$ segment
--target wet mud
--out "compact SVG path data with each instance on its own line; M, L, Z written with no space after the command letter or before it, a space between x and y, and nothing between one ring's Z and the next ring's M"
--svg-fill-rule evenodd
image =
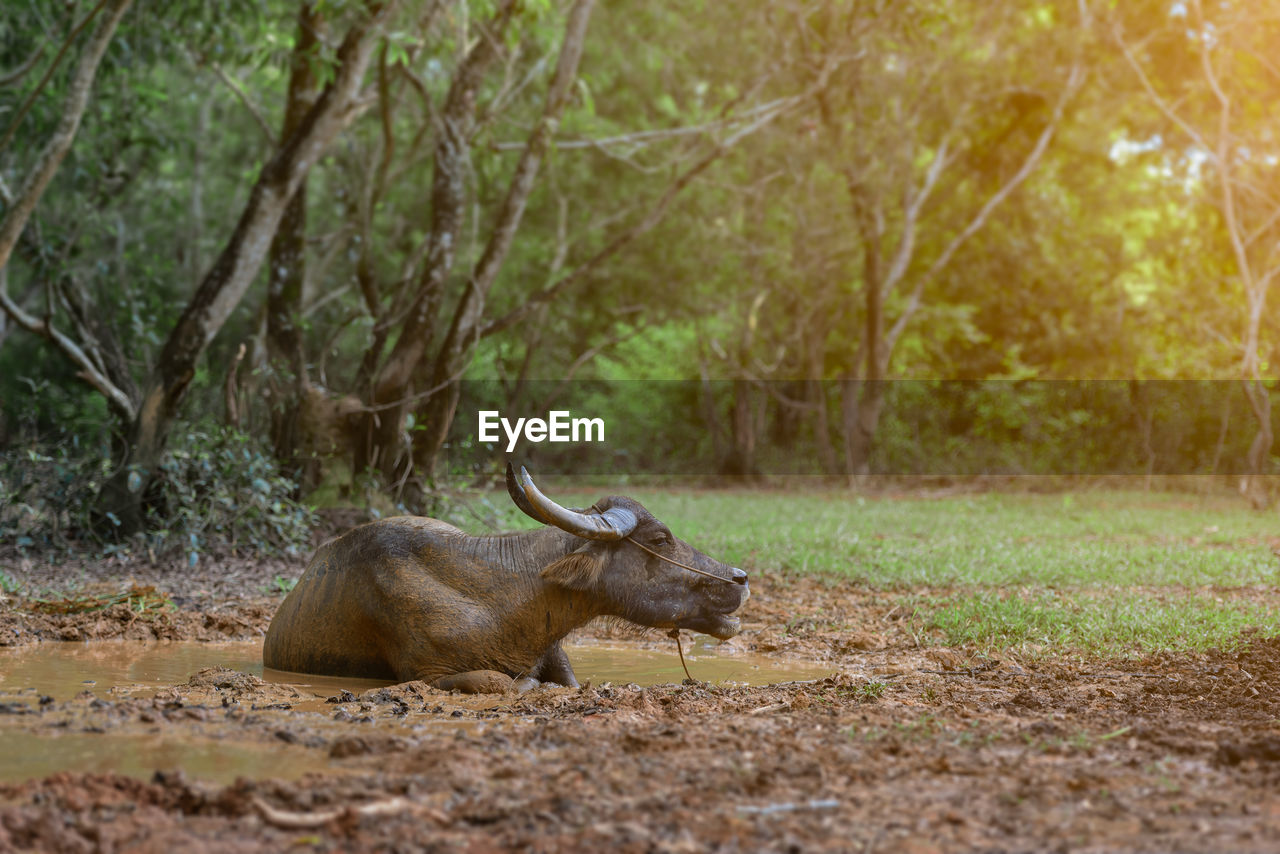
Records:
M523 695L468 697L436 691L421 683L349 685L292 681L251 661L256 642L126 645L119 641L75 644L61 681L41 683L42 658L67 646L25 643L4 651L0 702L0 850L97 851L149 850L660 851L1272 851L1280 839L1280 640L1253 638L1235 651L1123 661L991 659L966 650L924 646L905 618L864 588L765 575L745 610L743 635L715 649L693 648L689 671L699 680L684 682L672 642L658 634L626 638L630 657L665 657L673 669L599 676L579 690L545 687ZM762 658L778 666L782 684L715 683L717 667ZM82 618L112 638L109 614L37 615L50 638ZM570 656L619 646L620 628L606 624L584 632ZM172 623L180 639L202 640L208 628L197 611ZM30 628L20 602L0 603L3 619ZM104 743L134 763L94 764ZM250 614L251 601L223 601L224 613ZM147 653L121 665L122 647Z

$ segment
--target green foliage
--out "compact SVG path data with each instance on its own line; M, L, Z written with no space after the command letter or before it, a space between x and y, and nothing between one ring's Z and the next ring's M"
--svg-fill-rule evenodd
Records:
M860 699L865 702L872 702L881 698L887 687L887 683L877 680L870 680L857 688L857 694Z
M1265 185L1270 118L1277 88L1260 57L1277 24L1245 4L1219 4L1202 23L1161 3L1099 4L905 0L875 12L829 1L791 9L770 4L596 5L581 69L508 258L483 310L501 317L652 213L675 179L733 133L743 112L796 97L829 72L828 87L743 139L671 199L663 220L520 325L481 341L466 376L500 383L464 398L448 464L464 476L493 467L471 435L475 408L501 408L518 393L517 377L599 379L836 380L858 376L867 332L869 260L879 248L882 274L907 234L909 202L948 155L916 224L903 280L887 294L887 326L907 309L913 284L1028 154L1072 63L1081 58L1091 83L1074 96L1040 166L920 291L921 306L893 348L887 374L925 380L895 387L879 424L869 468L884 473L1097 471L1121 460L1205 473L1248 450L1252 420L1240 396L1211 407L1118 400L1101 410L1058 400L1026 379L1236 377L1241 361L1244 295L1208 163L1177 135L1119 52L1095 41L1108 33L1150 33L1132 44L1158 90L1198 128L1215 115L1189 33L1216 25L1237 128L1241 185ZM231 233L281 125L299 26L295 2L159 0L132 9L108 51L75 144L4 272L10 295L61 330L118 341L133 386L146 385L169 332ZM437 119L459 60L495 4L472 2L404 9L389 22L365 86L390 100L362 113L314 166L307 182L307 303L297 314L308 378L334 392L368 396L363 367L383 362L423 278ZM567 4L522 2L504 39L510 49L481 84L456 263L433 304L457 306L546 96ZM42 339L9 328L0 340L0 446L48 442L29 476L9 470L7 483L100 484L102 460L55 447L67 435L97 448L128 432L69 362ZM734 391L726 384L707 394L646 389L620 399L587 387L580 406L611 413L611 460L544 456L562 470L684 470L692 459L726 458L725 435ZM820 392L828 429L768 398L754 442L758 469L835 473L844 398L830 385ZM214 488L164 485L151 502L158 531L187 543L256 540L291 522L202 519ZM260 276L193 376L182 415L195 423L221 411L223 380L240 344L258 337L266 294ZM0 19L0 77L23 64L39 43L49 48L87 10L80 4L34 0ZM74 49L26 116L4 162L12 187L57 121ZM351 0L325 0L314 7L329 34L304 58L322 83L332 80L341 33L366 7ZM248 430L266 434L268 398L288 382L277 366L252 358L243 365ZM87 502L25 485L51 497L7 513L59 538ZM15 116L55 52L47 48L30 75L0 90L0 117ZM1259 360L1271 373L1280 300L1266 300ZM179 442L168 475L192 484L204 469ZM79 320L50 284L74 285L87 302ZM445 482L423 510L457 516ZM943 387L935 379L1012 380L1009 384ZM1275 243L1257 232L1254 252ZM1269 207L1251 221L1275 224Z
M135 584L126 591L106 595L92 594L76 595L60 598L30 597L26 604L27 608L39 613L56 614L70 614L102 611L116 605L124 605L140 617L150 618L158 613L171 612L177 609L176 604L164 593L151 586L140 586Z
M172 538L182 543L192 565L202 552L217 548L252 549L264 554L284 553L296 554L307 545L314 517L310 508L293 499L297 484L280 473L274 457L253 438L231 428L196 428L179 434L172 442L161 463L162 475L154 481L156 493L150 500L152 536L163 540Z
M273 578L272 585L264 592L273 593L289 593L295 588L299 580L297 577L286 577L281 575L277 575Z
M162 473L148 499L148 532L129 542L107 546L108 551L142 549L157 553L175 551L184 554L192 565L203 555L228 550L252 549L264 554L296 554L307 546L315 519L310 509L293 498L297 484L280 474L275 460L255 439L237 431L221 428L181 430L161 463ZM110 462L103 450L61 444L55 447L10 449L0 453L0 540L24 549L63 548L92 542L90 510L100 487L110 473Z
M0 541L16 546L20 550L46 548L64 545L69 539L82 535L89 530L88 509L109 472L109 462L101 450L73 445L0 449Z

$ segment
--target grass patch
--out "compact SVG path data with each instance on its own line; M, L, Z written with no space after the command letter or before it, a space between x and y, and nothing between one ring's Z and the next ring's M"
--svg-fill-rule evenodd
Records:
M943 497L861 497L842 491L709 491L638 489L630 491L680 536L710 554L751 571L769 570L850 580L895 594L914 612L922 639L994 653L1010 649L1049 654L1082 653L1128 657L1160 650L1183 651L1232 646L1245 629L1280 634L1280 597L1272 596L1280 566L1272 549L1280 546L1270 518L1252 512L1238 499L1171 493L1103 491L1056 494L974 494ZM491 498L500 527L532 527L536 524ZM605 493L548 491L566 506L589 506Z
M918 621L941 645L970 647L986 653L1012 649L1033 655L1077 651L1111 657L1125 657L1161 651L1202 650L1231 647L1245 630L1256 630L1267 636L1280 633L1280 615L1263 604L1190 594L1172 597L1166 595L1083 590L1064 591L1031 589L1012 593L986 590L942 599L914 601Z
M654 492L635 495L686 540L728 562L741 566L849 578L874 587L889 589L921 586L1120 585L1270 585L1276 580L1277 562L1264 536L1262 520L1239 503L1197 496L1108 492L1055 495L982 494L935 499L868 499L841 493Z
M268 594L281 593L289 593L295 588L299 581L299 577L288 577L277 574L273 579L271 585L263 587L263 592Z
M141 586L134 584L129 590L115 594L74 596L57 599L34 599L27 601L26 608L33 612L54 615L63 615L102 611L112 606L123 604L136 614L143 615L176 610L176 606L166 594L149 585Z

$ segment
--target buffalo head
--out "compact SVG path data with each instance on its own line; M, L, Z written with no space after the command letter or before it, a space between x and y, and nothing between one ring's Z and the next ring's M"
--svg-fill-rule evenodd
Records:
M531 518L582 538L580 547L542 568L542 578L552 583L600 596L609 613L648 627L692 630L726 640L741 631L739 619L729 616L750 596L746 571L719 562L674 536L668 527L634 499L611 495L585 511L566 509L543 495L523 467L518 474L508 465L507 488L515 504Z

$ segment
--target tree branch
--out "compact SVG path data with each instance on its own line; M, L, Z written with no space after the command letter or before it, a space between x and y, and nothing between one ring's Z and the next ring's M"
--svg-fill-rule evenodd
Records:
M431 198L431 229L426 244L426 262L399 337L380 370L370 374L377 378L373 397L378 402L401 398L431 339L445 284L455 262L465 196L465 174L470 151L470 138L475 119L476 94L489 66L497 56L498 44L513 14L514 0L503 0L494 11L489 25L460 62L454 74L439 121L435 143ZM367 360L375 362L380 353L369 353Z
M234 93L245 108L251 115L268 144L274 147L279 143L269 124L261 112L237 81L230 77L218 63L211 63L210 67L218 78Z
M559 139L554 144L557 150L591 149L603 149L612 146L632 146L638 148L673 138L701 135L713 131L736 126L761 114L769 112L788 99L777 99L734 116L697 125L689 125L672 128L644 130L596 139ZM501 151L523 151L527 142L507 141L492 144L491 149Z
M943 139L927 172L922 186L907 206L904 213L903 234L893 260L882 284L882 296L887 297L906 273L914 252L915 237L920 213L942 173L949 161L948 145L950 141L949 137Z
M40 44L34 48L28 58L11 71L0 75L0 88L6 88L20 82L34 67L44 52L44 45Z
M298 125L263 168L237 223L236 229L168 335L157 368L143 396L143 417L135 426L131 441L143 458L134 462L146 469L155 461L147 458L160 451L168 426L194 375L197 361L239 302L261 267L290 198L335 137L347 127L360 110L355 103L382 24L395 12L396 1L380 5L370 3L366 17L351 26L339 50L336 74Z
M79 60L70 80L59 123L37 156L0 223L0 268L5 267L19 238L42 195L73 143L102 57L121 19L131 4L131 0L104 0L99 8L105 8L105 14L99 21ZM16 130L16 121L9 130Z
M1072 67L1066 84L1045 127L1038 138L1035 145L1017 172L992 195L961 232L954 237L916 282L906 305L886 337L886 342L890 351L920 306L923 292L927 284L947 266L957 250L974 234L982 228L994 210L1007 199L1009 195L1027 179L1037 167L1060 123L1067 104L1083 82L1084 74L1082 66L1078 60Z
M136 407L130 397L112 383L96 365L90 355L68 336L58 330L47 321L39 319L29 314L10 298L5 287L0 287L0 306L11 319L26 330L49 340L79 369L77 376L101 393L121 416L131 420L136 414ZM6 280L0 276L0 285ZM0 270L1 275L8 270Z
M1150 99L1167 118L1176 125L1198 146L1210 156L1215 156L1214 150L1194 128L1176 112L1156 90L1149 78L1116 26L1113 30L1113 37L1122 50L1128 63L1138 77L1140 82Z
M478 334L482 338L503 332L523 320L538 306L552 300L582 281L605 261L648 232L660 222L675 199L696 177L743 139L808 100L827 83L832 69L826 69L818 84L801 94L771 102L773 109L760 115L753 121L737 130L677 177L642 219L620 233L593 255L553 284L531 295L518 307L484 326Z
M0 153L7 147L27 113L58 67L62 59L76 38L106 4L108 0L101 1L71 30L50 65L36 86L21 105L0 142ZM96 73L97 62L94 62L94 69ZM114 32L114 24L110 31ZM110 41L110 33L106 40Z
M479 327L487 295L510 249L551 136L556 129L576 78L594 0L575 0L565 25L565 33L556 70L549 88L540 120L530 135L509 185L507 194L491 232L490 239L472 273L442 351L436 374L452 374L455 366L479 337Z

